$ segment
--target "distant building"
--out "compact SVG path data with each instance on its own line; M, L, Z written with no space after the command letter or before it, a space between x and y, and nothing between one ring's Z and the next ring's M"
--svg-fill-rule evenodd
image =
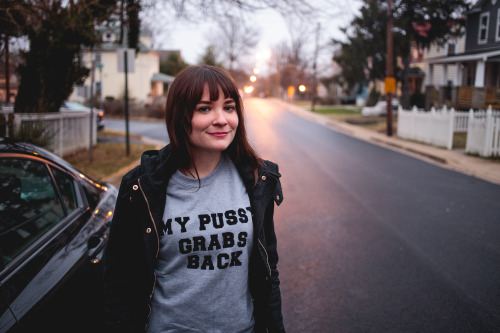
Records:
M19 85L19 78L16 71L16 68L20 62L20 58L18 54L9 54L9 65L7 70L5 52L0 58L0 104L13 104L15 100L17 93ZM7 99L7 77L8 75L9 95L9 99Z
M102 27L97 29L100 36L101 42L92 49L84 51L84 60L85 64L88 68L92 68L92 60L95 60L94 95L99 97L106 98L123 99L125 90L125 74L118 71L118 49L126 47L127 42L125 32L122 43L119 43L119 28ZM140 104L146 103L156 97L164 96L164 84L168 84L172 82L174 78L159 72L160 57L158 53L151 49L151 34L146 31L142 31L140 37L138 49L135 59L135 69L133 73L128 73L128 95L130 100ZM77 86L69 99L81 102L87 101L90 97L91 76L89 75L83 85Z

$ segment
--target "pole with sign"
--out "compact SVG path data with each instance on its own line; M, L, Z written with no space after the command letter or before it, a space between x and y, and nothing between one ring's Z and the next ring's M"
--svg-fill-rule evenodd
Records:
M99 63L95 66L98 68L99 72L100 81L99 82L99 87L100 107L99 107L102 111L103 109L103 99L102 74L103 64L101 63Z
M393 26L392 19L392 0L387 0L387 31L386 37L387 41L386 69L385 89L387 97L387 135L391 137L393 133L392 122L392 94L395 93L395 80L393 72L393 34L392 30Z
M93 100L94 96L93 95L94 93L93 88L94 84L95 64L95 60L92 60L91 69L91 75L90 96L90 129L89 156L89 163L93 163L93 140L94 118L94 113Z
M117 49L118 59L118 72L121 72L125 73L125 90L124 95L125 101L125 116L126 138L126 151L128 157L130 154L130 149L129 126L129 116L128 93L128 73L134 73L134 69L135 49Z

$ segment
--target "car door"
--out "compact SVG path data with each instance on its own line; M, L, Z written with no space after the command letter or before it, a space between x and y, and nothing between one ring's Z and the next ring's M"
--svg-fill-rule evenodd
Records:
M6 298L2 285L0 285L0 332L3 332L17 324L16 323L16 319L11 311Z
M3 294L10 311L4 311L6 318L15 317L22 324L42 300L53 292L78 265L88 257L87 238L80 231L91 216L91 213L81 187L74 176L57 166L40 158L15 154L0 154L0 283L3 288Z

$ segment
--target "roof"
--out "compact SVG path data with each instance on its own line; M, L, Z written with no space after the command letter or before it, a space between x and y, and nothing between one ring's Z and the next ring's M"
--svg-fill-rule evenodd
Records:
M117 49L124 48L128 47L128 37L126 27L124 30L122 43L117 43L120 35L120 27L116 26L101 26L96 28L97 33L100 34L100 38L101 42L96 45L94 49L102 51L116 51ZM153 50L141 41L140 37L138 43L138 48L139 52L148 52ZM151 32L142 28L139 33L141 37L151 37ZM114 36L110 40L106 40L103 35L110 32Z
M463 62L467 61L482 60L484 61L497 59L496 57L500 56L500 50L497 50L485 52L469 53L455 54L457 55L427 59L424 61L430 64L443 64Z
M480 12L483 6L483 3L487 0L480 0L476 2L467 13L467 14L471 14Z
M171 83L174 81L175 77L161 73L154 73L151 79L152 82L158 82Z

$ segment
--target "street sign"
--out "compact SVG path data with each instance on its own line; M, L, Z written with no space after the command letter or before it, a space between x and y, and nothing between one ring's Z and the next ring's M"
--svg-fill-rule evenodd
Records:
M121 48L117 50L118 62L118 72L123 73L125 73L125 63L124 65L125 54L126 52L127 66L127 73L132 73L134 72L135 56L135 49L131 49Z
M394 77L386 77L385 80L385 92L388 93L395 93L396 89L396 81Z

